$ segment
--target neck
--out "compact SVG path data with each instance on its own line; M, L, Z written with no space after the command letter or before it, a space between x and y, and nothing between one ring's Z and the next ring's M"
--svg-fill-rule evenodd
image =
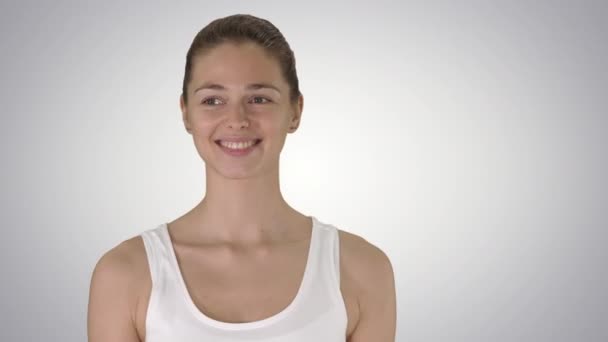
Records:
M287 236L289 227L298 217L299 213L288 205L281 194L277 167L275 173L266 173L261 176L242 179L228 179L207 167L206 178L206 193L203 199L191 212L191 227L197 230L196 234L208 240L249 244L282 239Z

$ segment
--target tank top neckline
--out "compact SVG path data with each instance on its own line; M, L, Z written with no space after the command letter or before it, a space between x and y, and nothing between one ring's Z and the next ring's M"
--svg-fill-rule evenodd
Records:
M227 330L242 330L265 327L277 322L288 316L298 305L303 299L305 289L309 287L314 258L317 248L318 232L320 228L320 224L315 216L309 215L312 221L311 234L306 261L305 269L296 294L290 303L285 308L269 317L259 320L240 323L235 323L222 321L211 318L196 306L188 290L180 267L177 258L169 232L167 223L161 224L161 230L163 237L166 241L169 249L169 256L171 265L174 270L178 282L177 287L180 295L193 316L200 321L216 328Z

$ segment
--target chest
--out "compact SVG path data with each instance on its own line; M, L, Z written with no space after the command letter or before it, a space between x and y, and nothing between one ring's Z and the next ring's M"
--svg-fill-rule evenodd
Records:
M232 323L241 323L263 320L285 310L296 297L304 277L307 259L306 244L290 247L290 253L284 253L271 258L257 258L250 255L234 256L226 259L212 253L203 254L176 247L175 253L179 262L181 276L185 285L183 295L203 315L218 321ZM350 268L348 260L341 260L340 291L347 314L347 337L353 331L359 316L356 294L350 275ZM142 285L143 289L135 317L138 334L145 340L145 325L147 309L151 290L151 282Z

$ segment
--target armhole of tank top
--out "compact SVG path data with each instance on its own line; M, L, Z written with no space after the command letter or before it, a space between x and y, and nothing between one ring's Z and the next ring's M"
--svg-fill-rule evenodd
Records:
M148 305L146 309L145 324L146 339L149 335L150 328L149 326L150 318L152 309L155 307L157 299L156 298L156 293L155 289L159 286L158 283L158 263L157 256L155 252L155 241L152 240L156 237L152 233L148 231L141 234L145 249L147 257L148 264L151 282L150 292L148 301Z
M348 324L348 313L345 300L343 296L341 291L340 278L340 247L341 249L340 240L340 236L338 227L333 227L333 250L331 254L333 263L333 270L332 274L334 275L334 291L336 299L336 303L338 306L344 320L344 336L348 335L347 334Z
M342 296L340 285L340 250L339 231L337 227L333 227L333 246L331 256L332 254L332 259L334 283L335 292L338 301L344 305L344 300Z

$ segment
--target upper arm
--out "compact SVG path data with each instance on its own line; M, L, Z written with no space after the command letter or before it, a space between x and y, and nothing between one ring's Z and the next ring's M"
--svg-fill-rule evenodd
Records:
M140 342L135 326L134 314L135 284L129 256L119 245L102 256L97 263L93 271L90 286L87 321L88 342Z
M361 267L362 273L360 282L361 294L359 300L359 306L360 314L359 319L354 331L347 342L363 342L367 341L384 342L394 342L396 335L396 294L394 274L391 262L384 252L371 244L367 254L367 260Z

